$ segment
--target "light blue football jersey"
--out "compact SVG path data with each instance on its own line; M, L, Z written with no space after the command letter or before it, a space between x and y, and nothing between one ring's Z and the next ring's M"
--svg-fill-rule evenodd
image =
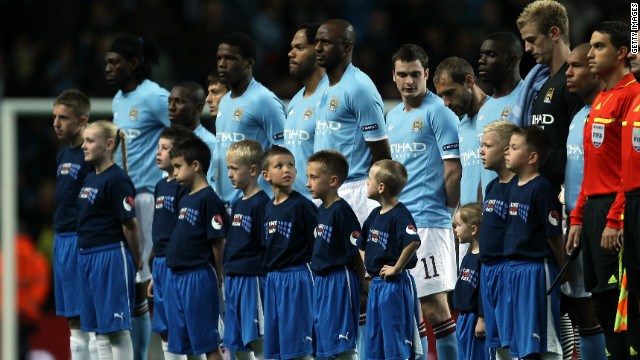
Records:
M462 167L462 173L460 195L460 204L464 205L469 203L478 202L478 190L480 183L482 164L479 152L481 145L480 139L478 135L476 126L478 114L470 118L466 114L460 122L458 126L459 148ZM485 102L489 99L488 95Z
M478 121L476 125L478 131L478 135L480 139L480 147L482 147L482 135L484 132L484 127L497 120L508 120L519 93L522 88L523 81L521 80L516 87L509 95L497 98L488 97L478 112ZM480 180L482 183L482 197L484 200L485 191L490 182L499 176L495 171L487 170L483 166L480 175Z
M218 193L220 192L217 186L217 182L219 178L219 175L217 147L218 146L216 136L210 132L204 127L204 126L200 125L194 129L194 134L200 139L209 147L211 154L211 159L208 171L207 172L207 181L210 186Z
M521 79L516 87L509 95L497 98L488 97L483 105L478 112L476 125L478 134L480 140L480 144L482 147L482 136L484 127L490 123L499 120L508 120L510 114L516 102L517 97L522 88L523 82ZM482 166L481 173L482 194L484 199L486 187L498 174L494 171L485 169Z
M444 159L456 159L460 158L458 139L458 118L452 111L445 106L443 100L428 90L420 107L409 112L404 112L404 106L402 102L387 114L387 129L391 151L392 159L402 163L406 167L408 174L408 181L398 200L403 203L411 213L415 220L418 228L432 227L443 228L451 228L451 217L446 204L446 195L444 179Z
M296 191L310 199L312 198L306 186L307 179L306 174L307 158L312 155L314 151L314 142L316 123L315 108L319 99L328 83L328 79L325 75L321 80L318 85L314 94L306 98L304 97L305 91L304 87L292 98L288 105L287 117L284 123L284 146L291 151L294 156L297 172L296 179L293 187Z
M151 80L145 79L135 90L125 94L119 89L112 102L113 122L120 129L125 131L127 138L127 151L128 175L132 179L137 193L142 191L153 192L156 184L162 177L162 172L157 166L155 155L160 134L164 128L170 126L170 122L168 118L168 100L169 92ZM115 163L122 167L122 154L119 148L115 155Z
M584 125L591 109L591 105L587 105L580 110L574 117L570 125L566 146L567 154L567 160L565 169L565 189L564 196L566 211L568 215L575 207L582 184L584 168L584 161L583 138Z
M283 127L285 116L284 104L269 90L253 78L244 93L239 97L231 98L231 92L227 93L221 100L216 120L216 128L218 145L218 163L221 171L226 171L226 152L231 145L245 139L253 139L259 142L265 150L274 145L283 145ZM218 187L222 200L231 205L242 196L242 192L233 188L228 176L220 176ZM262 189L271 197L272 193L270 185L260 176L258 182Z
M368 176L372 158L370 150L366 142L383 140L387 138L382 99L371 79L355 66L349 64L339 82L332 86L327 86L322 93L317 110L316 127L314 143L314 152L327 149L335 149L345 155L349 164L349 173L347 182L363 179Z

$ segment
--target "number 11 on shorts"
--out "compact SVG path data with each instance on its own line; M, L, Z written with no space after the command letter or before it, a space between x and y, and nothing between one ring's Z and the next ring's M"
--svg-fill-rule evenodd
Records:
M430 272L428 266L427 260L426 258L422 258L421 260L424 266L425 270L425 279L430 279L433 277L438 277L439 275L437 271L435 260L434 256L433 255L429 256L429 257L433 270L433 276L429 276Z

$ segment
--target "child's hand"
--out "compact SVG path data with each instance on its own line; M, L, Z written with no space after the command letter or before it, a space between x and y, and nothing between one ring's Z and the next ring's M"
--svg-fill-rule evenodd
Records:
M153 279L151 279L149 283L147 291L147 295L149 298L153 298L154 297L153 288Z
M477 323L475 329L475 336L480 339L486 338L485 337L485 322L483 317L478 317Z
M387 277L392 277L399 274L401 271L401 269L396 269L396 267L394 266L384 265L379 274L382 279L386 281L390 281L391 279Z

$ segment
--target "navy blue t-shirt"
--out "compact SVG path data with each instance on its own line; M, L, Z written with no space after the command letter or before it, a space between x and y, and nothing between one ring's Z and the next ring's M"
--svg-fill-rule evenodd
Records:
M163 178L156 184L154 192L155 206L152 228L152 238L155 257L166 257L166 248L177 221L178 214L177 207L181 198L189 192L189 187L180 186L179 182L174 179L168 180L167 178Z
M214 264L212 241L217 238L224 238L227 231L228 220L224 206L222 202L211 187L208 186L192 194L187 194L183 196L178 205L178 216L176 224L166 249L166 265L174 271L197 268L209 264Z
M474 254L469 251L464 257L460 266L460 272L454 289L453 298L453 304L455 309L467 313L471 312L481 316L484 315L482 301L480 294L480 283L481 263L479 254Z
M75 232L77 225L77 195L87 174L93 170L92 165L85 163L83 151L80 146L73 148L66 146L57 154L56 161L57 165L54 219L53 223L53 227L56 232Z
M399 203L384 214L380 214L381 207L375 208L364 222L360 236L357 241L358 249L365 251L365 265L368 273L372 276L379 276L380 271L384 265L394 266L399 258L405 247L415 241L420 242L415 222L411 214L402 203ZM409 269L414 268L417 262L417 258L414 252L404 269Z
M135 189L129 176L118 166L114 164L99 174L94 171L87 175L77 197L78 223L77 227L78 235L78 248L83 249L126 241L122 228L123 221L136 217L134 206Z
M223 256L223 271L227 275L262 276L266 275L266 270L263 266L264 250L262 241L264 230L265 207L270 200L269 196L262 190L247 199L240 199L235 202L232 208L231 225L225 244Z
M314 243L314 230L317 225L317 208L309 199L293 190L288 198L283 202L277 205L273 205L273 199L266 205L264 224L265 240L264 245L266 249L263 263L268 272L298 265L302 265L310 262Z
M359 253L356 246L356 242L361 230L359 222L357 217L348 203L344 199L340 199L331 204L328 209L321 205L318 209L318 214L317 218L318 224L314 231L315 239L311 264L311 269L315 272L321 275L337 267L341 267L347 265L353 268L353 256Z
M485 200L484 198L482 223L479 234L479 242L480 258L483 263L488 264L493 264L507 260L504 256L504 245L505 233L507 225L507 219L509 211L509 205L508 198L510 189L517 183L517 177L515 176L507 183L501 183L498 178L493 179L486 187Z
M508 195L510 206L505 237L505 244L504 253L508 260L541 260L545 257L553 258L553 254L547 242L547 237L562 234L561 205L553 189L547 179L543 176L538 176L520 187L516 182Z

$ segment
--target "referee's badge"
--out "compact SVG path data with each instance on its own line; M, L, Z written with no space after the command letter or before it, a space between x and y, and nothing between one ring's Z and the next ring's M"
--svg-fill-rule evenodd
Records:
M597 148L599 148L602 144L604 140L605 134L605 126L604 124L594 123L592 126L592 132L591 136L593 145Z
M632 135L632 142L634 149L638 152L640 152L640 128L633 128Z

